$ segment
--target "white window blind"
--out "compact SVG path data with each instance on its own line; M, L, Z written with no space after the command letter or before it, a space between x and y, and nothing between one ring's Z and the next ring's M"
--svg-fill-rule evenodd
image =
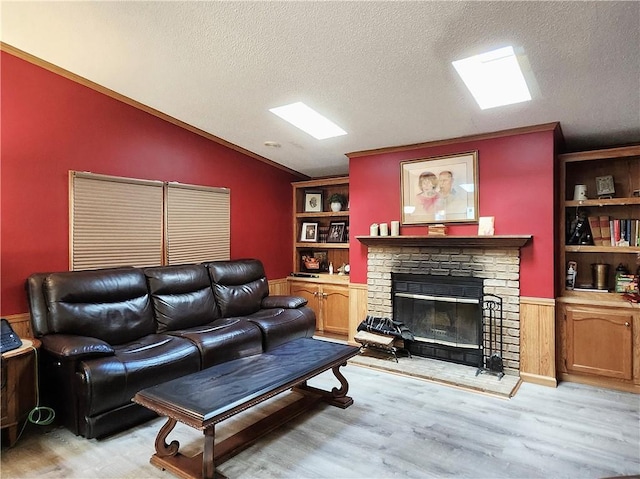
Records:
M79 270L123 266L154 266L162 264L163 226L163 183L159 181L151 181L123 178L71 171L70 176L71 185L70 206L71 249L70 256L70 270Z
M216 260L226 260L230 258L230 193L228 189L188 185L177 183L168 183L166 190L166 263L170 265L175 264L195 263Z

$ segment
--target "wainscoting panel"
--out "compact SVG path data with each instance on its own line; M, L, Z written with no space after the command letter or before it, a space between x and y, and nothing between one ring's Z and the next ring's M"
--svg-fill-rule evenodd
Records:
M358 345L357 344L354 339L356 333L356 329L362 320L364 320L367 314L367 301L368 297L367 286L366 284L359 284L349 283L349 327L348 340L350 344Z
M555 361L555 300L543 298L520 297L520 377L524 381L557 388Z
M270 295L290 295L289 284L286 277L281 279L271 280L268 281L269 291Z

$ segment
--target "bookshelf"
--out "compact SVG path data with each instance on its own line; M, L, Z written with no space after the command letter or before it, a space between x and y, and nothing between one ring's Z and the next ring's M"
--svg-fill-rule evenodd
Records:
M292 230L293 240L292 276L288 278L290 293L308 299L307 305L313 309L316 314L316 334L346 340L349 333L349 275L337 273L341 266L349 264L349 211L348 207L349 189L349 177L333 177L292 183L294 213ZM340 194L347 198L347 204L339 211L332 211L328 199L335 194ZM340 233L337 238L331 238L331 231ZM313 258L314 262L305 263L304 257ZM331 275L328 270L331 263L335 272ZM302 274L308 276L296 276Z
M615 278L617 266L622 265L631 273L635 273L640 263L640 247L637 222L640 218L640 145L559 155L560 180L558 212L559 219L557 272L559 289L556 301L556 358L560 379L640 393L640 307L615 291ZM596 183L609 176L613 176L615 192L598 197ZM570 262L575 265L577 271L573 288L567 285L567 272ZM576 185L586 185L587 199L573 198ZM624 239L624 224L629 224L628 238ZM581 219L585 224L582 232L576 231ZM602 274L597 280L597 271Z

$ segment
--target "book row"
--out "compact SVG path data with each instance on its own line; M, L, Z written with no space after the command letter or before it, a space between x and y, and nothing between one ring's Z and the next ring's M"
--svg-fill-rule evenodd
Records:
M640 246L640 219L613 219L608 216L588 216L588 223L591 233L591 237L594 245L599 246L614 246L633 247Z

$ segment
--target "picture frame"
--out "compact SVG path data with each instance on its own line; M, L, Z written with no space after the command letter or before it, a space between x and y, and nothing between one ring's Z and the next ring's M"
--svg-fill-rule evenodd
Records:
M327 239L327 243L340 243L345 241L346 222L331 222L329 228L328 236Z
M318 238L318 222L303 222L300 235L300 242L317 242Z
M478 223L478 151L468 152L438 157L401 161L401 216L403 225L417 225L439 223Z
M314 252L310 250L300 251L300 271L305 272L320 272L320 260L314 257Z
M326 250L315 250L313 253L313 258L317 259L319 263L320 267L320 272L327 272L329 263L328 258L328 251Z
M323 193L319 191L309 191L305 193L304 208L304 212L323 212Z
M608 175L604 176L599 176L595 178L597 194L599 196L607 196L615 194L615 186L614 179L612 175Z

